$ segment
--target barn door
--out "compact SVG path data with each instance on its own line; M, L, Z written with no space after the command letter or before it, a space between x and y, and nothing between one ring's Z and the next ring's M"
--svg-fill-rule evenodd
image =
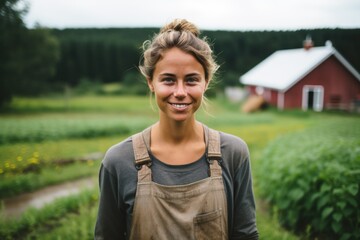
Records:
M323 103L324 89L322 86L313 86L307 85L303 87L303 89L302 106L303 110L307 110L322 111L323 107Z

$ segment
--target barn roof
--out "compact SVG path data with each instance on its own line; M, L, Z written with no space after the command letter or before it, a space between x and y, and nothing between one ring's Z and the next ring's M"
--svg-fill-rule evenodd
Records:
M260 86L279 90L285 92L319 65L331 56L333 55L357 78L360 82L360 75L349 63L332 45L328 40L326 46L318 47L313 47L307 50L303 48L277 51L268 57L246 73L240 77L240 82L246 85Z

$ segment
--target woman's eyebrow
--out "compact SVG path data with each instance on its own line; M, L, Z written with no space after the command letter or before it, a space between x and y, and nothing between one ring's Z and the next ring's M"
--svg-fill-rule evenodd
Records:
M177 75L170 73L161 73L160 76L165 76L174 77Z
M194 72L196 73L191 73L184 75L188 77L191 76L199 76L202 74L198 73Z
M170 73L161 73L158 75L162 76L175 77L176 77L176 74ZM192 73L191 73L184 75L187 77L197 76L201 76L201 74L196 72Z

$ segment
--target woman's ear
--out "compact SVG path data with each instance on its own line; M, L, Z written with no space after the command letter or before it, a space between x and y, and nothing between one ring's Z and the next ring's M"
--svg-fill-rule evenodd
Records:
M149 78L147 78L147 83L149 88L151 92L154 92L154 87L151 79Z

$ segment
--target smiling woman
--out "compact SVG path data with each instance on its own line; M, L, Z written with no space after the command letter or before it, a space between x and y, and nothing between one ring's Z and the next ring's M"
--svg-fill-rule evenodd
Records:
M246 143L241 139L229 134L213 130L196 120L195 114L201 105L206 89L218 67L212 56L212 51L205 39L199 38L199 31L196 26L186 20L175 20L163 28L158 35L144 45L144 57L140 69L147 81L150 91L154 92L159 110L159 120L148 128L111 147L107 152L100 169L100 197L99 210L95 230L95 239L240 239L258 239L255 217L255 205L252 187L249 153Z
M184 52L177 48L171 48L164 53L162 58L157 63L152 79L148 78L148 84L150 88L155 94L160 112L160 119L167 121L173 118L176 122L189 121L194 121L194 114L201 104L202 98L207 86L208 82L205 78L204 70L201 64L190 54Z

